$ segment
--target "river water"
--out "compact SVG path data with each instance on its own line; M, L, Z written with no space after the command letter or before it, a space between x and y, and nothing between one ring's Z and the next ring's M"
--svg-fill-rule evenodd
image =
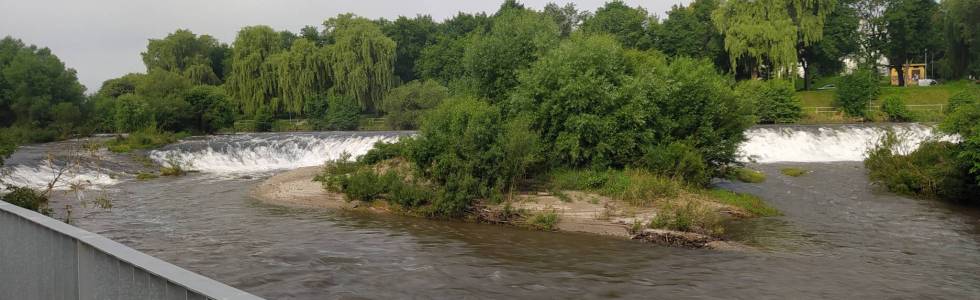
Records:
M269 206L249 197L249 190L277 169L315 164L343 153L362 154L376 140L392 140L405 133L337 133L241 135L189 140L150 154L157 159L180 156L206 172L139 182L122 175L110 175L95 184L113 199L113 209L77 208L74 224L190 270L269 299L540 298L632 298L655 299L714 298L776 299L799 298L881 299L886 298L980 298L980 210L931 201L911 199L882 192L868 182L858 158L880 128L861 126L805 127L756 127L743 150L756 161L753 166L768 174L768 180L759 184L719 182L720 187L758 195L785 213L780 217L756 219L733 224L728 237L753 247L752 251L734 252L671 248L582 234L536 232L497 226L342 212ZM9 162L26 179L45 146L22 148ZM92 166L83 181L114 170L139 167L118 162L108 167ZM813 171L797 178L779 175L779 169L790 165ZM929 127L903 124L896 129L927 137ZM815 147L813 143L833 145L833 149ZM113 155L109 160L127 160Z

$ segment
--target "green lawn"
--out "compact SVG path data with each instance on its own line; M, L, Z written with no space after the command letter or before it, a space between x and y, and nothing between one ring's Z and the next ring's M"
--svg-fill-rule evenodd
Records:
M968 88L974 88L970 82L966 81L959 81L950 83L926 87L913 86L903 87L882 87L880 96L872 104L877 106L884 97L892 95L900 95L908 105L936 104L946 104L950 96L955 93ZM796 93L800 98L803 107L829 107L833 106L834 90L820 90L816 91L801 91Z
M951 95L966 89L977 88L975 84L967 81L958 81L940 85L925 87L913 86L903 87L883 86L879 96L871 105L879 105L884 98L894 95L898 95L905 101L906 105L945 105ZM835 90L819 90L817 91L801 91L797 93L804 109L804 118L798 123L841 123L862 121L858 118L851 118L829 109L815 109L815 107L822 107L826 108L833 107L833 101L835 94ZM917 121L940 121L943 116L943 107L936 106L932 107L923 107L910 107ZM873 115L871 120L878 120L880 116Z

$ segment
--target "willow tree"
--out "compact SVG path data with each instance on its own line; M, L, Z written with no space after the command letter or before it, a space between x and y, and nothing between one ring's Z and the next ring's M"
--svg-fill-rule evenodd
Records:
M180 29L161 39L150 39L145 52L141 53L147 71L154 69L160 69L181 74L197 83L204 84L220 84L221 79L215 70L221 70L224 56L214 54L227 47L208 35L197 35L188 30Z
M757 75L760 65L764 63L771 67L771 71L779 75L794 72L798 58L798 47L807 47L823 38L824 21L836 4L837 0L729 0L721 4L713 14L713 20L717 28L725 37L725 48L729 55L733 71L741 63L748 65L754 77Z
M362 111L375 112L375 105L391 87L393 78L396 43L383 34L379 26L370 20L350 14L343 14L324 22L328 35L335 41L329 48L330 64L336 91L355 98L360 104Z
M227 81L227 87L232 96L238 101L241 109L247 114L253 114L261 108L271 105L277 93L277 80L273 64L267 62L268 58L281 51L280 34L268 26L248 26L240 30L233 44L231 72Z
M273 110L282 110L298 114L302 113L307 103L326 91L330 86L328 58L327 48L316 47L315 42L301 38L294 41L290 49L273 55L269 60L274 69L278 91Z

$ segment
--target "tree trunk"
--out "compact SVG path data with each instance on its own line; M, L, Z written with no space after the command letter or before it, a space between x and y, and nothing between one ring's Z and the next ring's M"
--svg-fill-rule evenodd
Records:
M903 87L905 86L905 76L903 68L903 65L900 64L895 67L898 78L898 86Z
M803 90L810 90L811 88L810 75L810 68L809 64L805 61L802 63L803 71L804 75L803 73L804 86Z

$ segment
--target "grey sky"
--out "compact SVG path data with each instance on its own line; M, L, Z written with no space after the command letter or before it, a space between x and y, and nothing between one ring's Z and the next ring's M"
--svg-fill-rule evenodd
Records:
M494 12L504 0L482 1L461 1L443 0L429 1L387 0L335 1L297 0L264 1L258 0L46 0L0 0L0 36L10 35L22 39L26 43L51 48L68 66L77 70L80 81L92 92L98 89L104 80L128 73L145 71L140 56L149 38L160 38L178 28L185 28L199 34L209 34L229 44L239 28L248 25L266 24L280 30L286 29L296 32L305 25L315 25L330 17L341 13L350 12L369 18L392 18L403 15L429 14L439 21L459 12ZM672 5L690 2L690 0L626 0L630 6L642 6L652 13L662 16ZM561 4L573 1L580 10L596 11L606 0L522 0L525 5L539 9L549 2Z

